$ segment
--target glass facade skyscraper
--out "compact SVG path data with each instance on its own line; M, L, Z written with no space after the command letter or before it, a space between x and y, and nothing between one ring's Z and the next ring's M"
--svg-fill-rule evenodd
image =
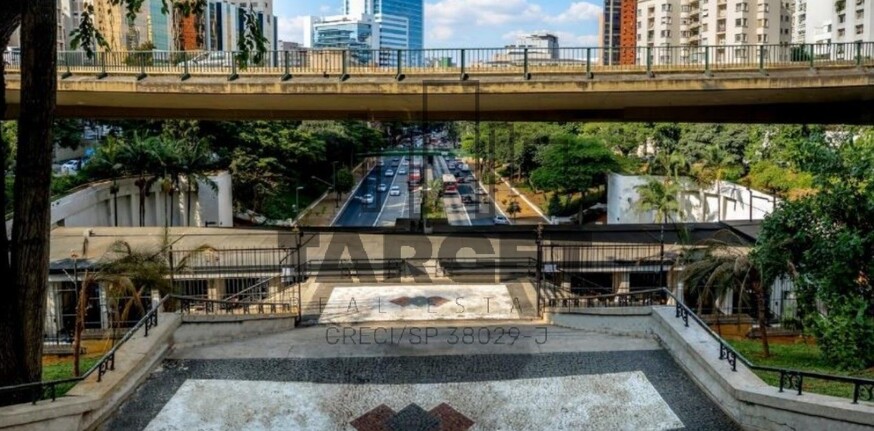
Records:
M379 45L392 46L397 46L399 41L406 39L408 49L424 49L424 7L423 0L344 0L344 14L351 15L364 13L375 16L378 21L382 21L380 15L385 16L385 24L380 26L380 36L386 42ZM390 25L389 22L398 20L390 17L406 18L408 35L398 33L400 30L398 25Z

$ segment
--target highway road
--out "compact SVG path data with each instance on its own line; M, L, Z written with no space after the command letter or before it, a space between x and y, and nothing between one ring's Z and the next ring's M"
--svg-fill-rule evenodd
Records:
M385 161L385 167L378 164L371 169L350 198L339 216L334 223L334 226L361 227L370 227L374 225L383 206L384 202L388 195L388 192L378 192L377 190L379 183L387 183L393 179L393 177L386 178L383 171L389 167L389 163ZM363 197L368 194L374 195L374 199L372 203L365 203Z
M477 182L471 183L458 183L458 194L449 194L444 196L444 206L448 220L451 225L470 226L479 226L492 225L494 217L496 213L492 201L486 196L477 196L476 191L479 186ZM445 173L451 173L448 167L446 160L442 157L435 157L435 174L438 179ZM473 199L473 203L463 205L462 200L465 196L469 196Z

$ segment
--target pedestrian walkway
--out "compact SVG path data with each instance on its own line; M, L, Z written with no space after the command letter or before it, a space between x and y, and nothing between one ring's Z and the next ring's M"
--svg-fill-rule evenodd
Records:
M697 387L654 340L612 336L556 327L512 321L483 326L459 321L457 326L410 326L410 321L381 326L317 326L238 341L174 352L105 426L110 430L184 430L209 429L308 430L527 430L531 429L646 430L731 430L738 429Z

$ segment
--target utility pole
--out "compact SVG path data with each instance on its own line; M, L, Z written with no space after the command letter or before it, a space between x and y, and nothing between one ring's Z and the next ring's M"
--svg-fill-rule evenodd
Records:
M298 324L300 324L302 317L302 307L301 284L301 280L303 273L301 266L301 255L300 257L302 239L304 234L303 230L298 227L298 225L295 225L292 231L295 237L296 245L296 257L297 263L295 273L295 280L297 284L297 316Z
M539 317L541 314L541 299L542 279L543 257L542 249L543 231L543 224L539 222L536 231L536 236L535 240L536 244L536 287L536 312Z

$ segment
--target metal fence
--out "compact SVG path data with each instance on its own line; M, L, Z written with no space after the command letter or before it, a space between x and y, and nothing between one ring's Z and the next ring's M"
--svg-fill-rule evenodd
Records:
M160 51L96 52L91 55L81 51L63 51L58 53L58 68L62 78L75 74L92 74L102 78L110 74L134 74L140 79L153 74L177 75L184 79L193 76L223 76L234 79L242 75L275 76L287 80L297 76L329 76L345 79L351 76L390 76L401 80L407 75L450 75L465 79L471 75L516 75L528 79L537 74L577 74L589 77L599 73L613 73L698 72L707 74L718 71L795 69L874 65L874 42L859 42L815 44L752 44L693 46L642 46L607 48L589 47L545 49L517 47L491 48L401 50L323 49L302 49L286 51L269 51L256 61L250 59L244 62L238 51ZM2 55L8 72L18 72L21 64L20 52L7 52Z

